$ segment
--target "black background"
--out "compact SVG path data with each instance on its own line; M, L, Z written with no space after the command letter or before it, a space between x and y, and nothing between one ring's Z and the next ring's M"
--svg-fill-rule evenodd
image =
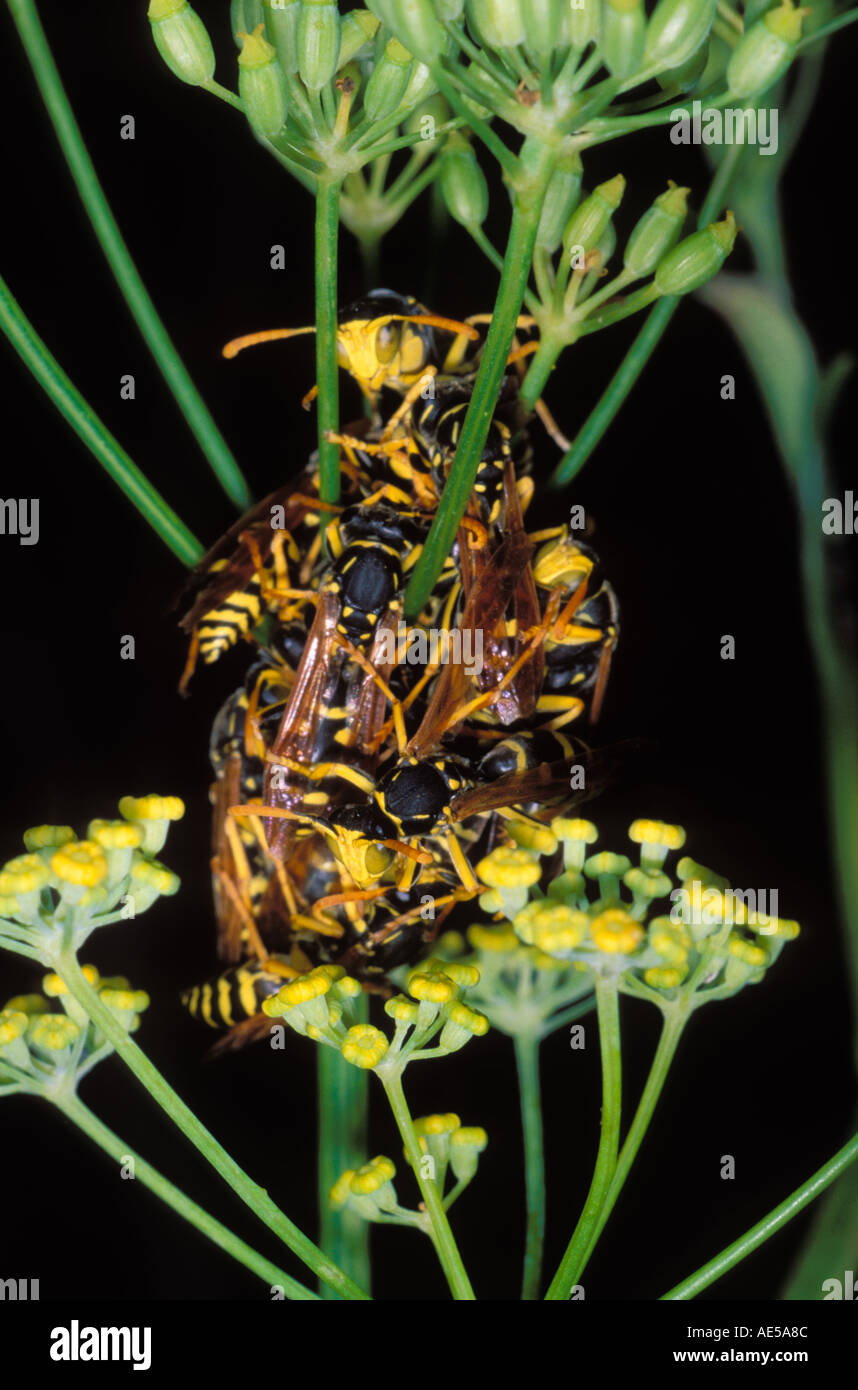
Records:
M794 514L752 380L736 341L700 304L685 302L619 419L573 487L560 500L537 485L538 520L582 502L597 524L596 544L621 600L623 629L601 734L606 738L644 735L660 750L648 781L616 788L592 809L605 845L622 849L629 820L647 814L686 825L689 852L742 886L778 888L782 915L798 918L804 930L763 984L702 1012L691 1025L640 1158L586 1277L588 1299L654 1299L760 1217L841 1145L853 1100L845 971L835 911L819 755L819 709L801 609ZM103 474L4 344L4 496L41 498L39 545L0 538L4 622L2 859L17 854L24 826L113 815L121 794L178 793L188 807L161 857L182 876L182 891L136 921L99 933L85 953L106 975L122 970L154 997L138 1039L203 1119L303 1228L313 1229L314 1060L311 1045L291 1036L286 1055L258 1048L210 1067L200 1063L208 1037L179 1009L178 991L214 966L208 865L208 728L221 700L241 678L243 654L197 677L189 701L175 693L185 648L169 609L183 570ZM252 328L312 322L312 201L253 141L239 113L175 81L153 49L142 4L79 3L43 6L43 20L85 138L129 247L180 352L259 497L299 470L313 445L314 420L299 405L314 376L309 338L222 361L221 343ZM235 519L147 353L100 254L5 14L1 20L6 135L4 267L12 292L87 399L206 547ZM5 1187L0 1277L41 1277L42 1297L260 1298L258 1282L208 1246L43 1107L20 1099L3 1103L0 1172ZM451 1109L492 1136L478 1181L456 1209L454 1228L481 1298L517 1297L522 1237L521 1155L510 1044L495 1033L452 1060L408 1072L413 1113ZM786 181L785 221L800 308L823 362L854 342L852 277L835 232L840 212L820 170L819 151L836 138L855 40L847 30L827 58L823 92ZM572 1053L563 1033L544 1044L549 1210L548 1269L558 1260L584 1197L598 1140L599 1068L593 1028L586 1053ZM457 226L431 244L425 195L382 246L382 283L430 298L437 311L460 317L492 306L497 276ZM114 1060L84 1083L83 1098L138 1151L255 1243L277 1252ZM623 169L630 188L617 225L625 234L670 176L692 186L698 207L708 178L702 157L653 131L586 156L590 185ZM587 339L565 356L546 394L567 434L583 421L635 334L628 324ZM445 1296L435 1259L411 1232L376 1233L375 1292L396 1300ZM804 1216L710 1291L714 1298L772 1299L807 1224ZM628 1114L658 1034L655 1012L628 1000L623 1006ZM235 85L226 2L199 0L219 55L218 78ZM366 289L354 240L341 234L341 302ZM399 1154L391 1120L374 1097L372 1151ZM11 956L2 962L2 997L37 986L33 975ZM495 182L490 229L502 245L507 199ZM537 480L552 468L557 450L537 431ZM343 380L343 419L359 412L356 388ZM119 377L135 374L136 401L120 401ZM271 244L285 245L286 271L269 268ZM736 1156L736 1181L720 1180L721 1155ZM736 401L720 400L720 377L736 377ZM736 661L720 660L720 638L735 635ZM120 660L122 635L136 637L136 661ZM135 116L136 139L119 139L122 115ZM850 458L840 448L840 492ZM740 243L732 266L750 264Z

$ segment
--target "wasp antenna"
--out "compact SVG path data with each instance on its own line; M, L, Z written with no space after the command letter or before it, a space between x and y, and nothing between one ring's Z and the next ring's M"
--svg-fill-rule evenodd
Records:
M405 316L394 315L390 318L399 318L407 322L421 323L444 329L465 336L471 340L479 339L479 333L469 324L434 314L423 314L425 315Z
M292 329L279 329L259 331L230 340L222 349L222 356L228 359L232 359L245 348L267 342L284 339L296 336L315 333L315 325Z

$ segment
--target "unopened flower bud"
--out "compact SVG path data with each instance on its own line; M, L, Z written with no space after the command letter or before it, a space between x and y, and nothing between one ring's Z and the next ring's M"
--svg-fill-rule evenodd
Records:
M239 91L247 117L252 127L266 137L272 137L278 133L285 122L287 113L287 99L285 77L278 62L275 48L264 39L260 25L251 35L242 35L243 47L239 57Z
M565 16L562 34L562 42L582 50L589 44L598 40L601 27L601 7L600 0L579 0L578 5L569 0L565 5Z
M600 47L607 68L615 78L626 79L641 69L646 33L646 16L642 0L604 0L602 12Z
M342 17L340 32L340 46L336 69L339 70L359 54L360 50L372 43L379 26L379 19L367 9L354 10Z
M733 214L728 211L724 220L710 225L680 242L660 261L655 274L655 285L662 294L681 295L697 289L717 273L733 246L738 231Z
M783 0L782 4L768 12L745 32L734 49L727 66L727 85L732 96L743 99L762 94L779 79L790 65L801 37L802 18L811 11L807 8L796 8L791 0Z
M395 113L400 106L409 81L413 61L412 56L396 38L390 38L367 83L364 98L364 109L369 121L380 121Z
M300 0L264 0L264 11L265 31L270 42L274 45L279 63L284 73L295 74L298 70L298 49L297 42L298 24L301 8Z
M465 227L481 226L488 212L489 193L485 176L468 141L463 136L453 135L447 139L441 158L440 171L440 188L445 203L452 217Z
M525 28L525 41L530 51L540 55L549 55L560 45L564 14L564 5L561 0L519 0Z
M200 86L212 80L215 67L215 54L204 23L186 0L150 0L148 15L155 43L163 59L175 76L187 84Z
M606 231L614 212L621 202L625 188L625 178L619 174L612 179L598 186L576 209L566 227L563 237L564 254L569 254L571 248L580 246L586 251L594 247Z
M435 12L432 0L403 0L402 4L394 0L370 0L369 7L408 50L422 62L431 65L446 48L446 35Z
M556 168L548 184L537 233L537 245L551 254L561 245L564 230L576 206L580 195L582 172L581 157L575 154Z
M690 58L675 67L665 68L656 75L656 81L663 90L682 92L689 92L701 78L709 60L710 40L707 38Z
M318 91L330 81L336 71L340 49L340 18L337 6L332 0L302 0L297 30L298 68L302 81L309 91Z
M710 31L715 17L716 0L659 0L646 28L643 62L644 68L674 68L684 63L697 53Z
M679 188L674 185L658 197L636 224L627 242L624 255L624 267L638 277L649 275L678 239L687 211L688 188Z
M525 22L521 0L469 0L467 5L469 21L475 27L486 46L495 49L513 48L525 41Z

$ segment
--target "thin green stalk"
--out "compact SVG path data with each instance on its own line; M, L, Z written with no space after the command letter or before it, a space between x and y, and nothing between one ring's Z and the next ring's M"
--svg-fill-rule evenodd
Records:
M67 376L39 337L15 300L4 280L0 276L0 326L22 359L53 403L111 477L179 560L190 568L203 556L203 547L118 443Z
M241 512L249 506L251 498L245 479L194 384L159 317L126 246L101 187L64 90L33 0L7 0L8 4L73 179L100 244L135 321L166 382L223 489Z
M470 127L479 137L497 160L507 177L514 178L518 170L518 160L486 121L479 117L466 106L449 75L439 63L433 66L432 73L440 91L454 111L467 122ZM484 104L484 95L478 92L474 95L473 86L463 72L457 71L455 75L456 82L468 91L474 100Z
M500 254L494 247L479 224L470 224L465 228L483 253L499 273L503 274L504 261ZM531 315L535 316L540 307L539 300L530 290L526 288L523 301L526 305Z
M443 1206L440 1194L434 1180L423 1176L422 1165L423 1154L419 1145L402 1087L401 1074L395 1073L389 1077L379 1074L408 1157L419 1186L431 1225L432 1238L453 1297L458 1301L474 1301L474 1295Z
M104 1004L85 978L75 956L64 949L52 963L73 996L112 1045L119 1056L178 1128L253 1212L306 1264L322 1279L346 1298L366 1301L370 1296L340 1269L299 1230L272 1201L266 1190L251 1180L171 1087Z
M610 383L579 431L569 450L549 478L549 486L552 490L564 487L576 477L604 435L635 384L660 340L679 302L679 296L664 296L654 306ZM721 159L698 218L698 227L704 227L712 220L725 198L745 147L733 144Z
M318 392L317 409L319 452L320 497L324 502L334 503L338 502L340 486L338 446L328 441L326 434L338 430L337 304L337 265L340 181L321 179L317 183L315 236L316 368Z
M340 1267L364 1289L370 1291L370 1226L363 1218L348 1210L333 1210L329 1198L330 1190L343 1172L366 1162L368 1155L368 1118L369 1076L367 1072L344 1062L342 1057L333 1047L318 1047L317 1085L319 1245ZM358 1023L369 1022L368 996L364 993L355 1001ZM320 1289L323 1299L336 1299L335 1292L323 1285Z
M858 21L858 7L842 14L811 34L807 35L798 45L796 53L802 53L821 40L826 39L839 30Z
M567 340L553 336L549 331L540 334L539 345L536 352L531 359L527 373L520 389L520 397L526 409L531 410L542 394L557 360L567 344Z
M525 1164L526 1212L526 1238L521 1297L523 1301L535 1301L539 1295L545 1228L545 1184L542 1117L539 1072L539 1036L529 1033L515 1035L514 1042L521 1108Z
M586 1265L618 1198L648 1128L687 1020L686 1013L665 1015L662 1031L652 1065L631 1126L622 1147L608 1192L581 1263L572 1282L576 1282Z
M751 1253L785 1225L834 1181L842 1172L858 1158L858 1133L811 1177L765 1217L714 1258L662 1296L662 1301L682 1301L694 1298Z
M605 979L596 974L595 986L602 1070L602 1107L600 1140L593 1177L581 1215L572 1237L546 1295L548 1301L566 1300L586 1262L586 1254L616 1171L621 1117L622 1079L618 988L616 978Z
M466 508L492 418L529 277L536 235L545 192L554 164L553 152L537 141L527 139L519 157L519 172L513 185L515 190L511 228L497 298L453 466L425 545L405 594L406 615L413 616L420 612L430 596L446 557L451 553L459 522Z
M318 1301L317 1295L261 1255L196 1203L138 1155L134 1154L134 1177L204 1236L261 1279L268 1287L281 1286L287 1298L302 1301ZM96 1117L75 1094L54 1102L62 1113L117 1163L124 1164L131 1153L130 1147Z

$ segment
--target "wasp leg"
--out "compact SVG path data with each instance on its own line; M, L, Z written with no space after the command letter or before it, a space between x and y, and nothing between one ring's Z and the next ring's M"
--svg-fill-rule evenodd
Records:
M477 891L479 885L472 868L464 854L454 832L439 836L446 848L452 863L465 889L472 891Z

